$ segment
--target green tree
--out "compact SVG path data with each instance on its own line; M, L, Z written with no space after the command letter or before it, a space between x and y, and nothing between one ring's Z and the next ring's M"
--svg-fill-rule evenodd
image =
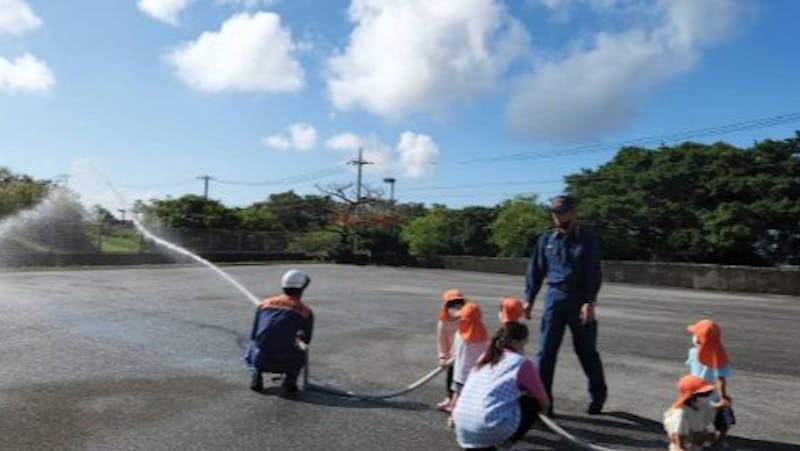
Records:
M496 218L490 227L491 231L491 240L499 249L499 255L505 257L525 257L529 255L537 237L549 227L551 222L547 207L538 203L535 195L520 196L505 201L500 205Z
M407 246L412 256L425 258L434 258L440 255L448 254L453 247L453 213L442 206L435 206L427 215L415 218L401 228L400 237Z
M176 199L153 199L148 203L137 203L137 210L145 214L149 223L154 223L162 227L193 229L234 229L239 227L239 220L235 213L217 200L207 199L202 196L189 194Z
M800 160L798 156L799 133L795 138L779 141L767 140L744 150L722 142L709 145L688 143L651 150L639 148L622 148L610 162L593 171L586 170L567 177L568 190L578 196L581 203L580 213L599 230L607 258L647 260L685 261L756 265L794 262L798 260L798 225L800 221Z
M25 175L17 174L4 167L0 167L0 218L14 214L21 210L27 209L38 203L49 193L52 186L51 182L46 180L36 180L29 176Z

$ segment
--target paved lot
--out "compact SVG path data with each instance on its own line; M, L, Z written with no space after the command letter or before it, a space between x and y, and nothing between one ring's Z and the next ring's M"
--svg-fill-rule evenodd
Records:
M159 267L135 269L0 273L0 450L80 449L84 450L243 449L309 450L457 450L444 416L430 408L443 397L442 378L400 399L383 403L361 402L308 392L295 399L249 392L241 355L252 318L252 304L205 268ZM690 339L684 331L685 325L709 314L723 325L724 339L736 367L730 384L738 419L730 444L737 449L800 450L800 330L800 298L705 292L606 284L599 299L600 342L611 392L606 416L583 416L585 380L566 336L556 375L556 409L559 423L576 435L615 449L665 449L658 420L672 399L675 381L685 370L683 362ZM321 265L303 265L314 279L307 297L318 318L312 353L312 379L358 390L382 390L407 385L428 371L435 360L435 315L441 290L458 286L482 305L489 329L494 329L497 297L521 294L522 277L450 271ZM227 271L261 297L273 292L286 265L227 267ZM538 429L525 438L531 449L568 449L556 436Z

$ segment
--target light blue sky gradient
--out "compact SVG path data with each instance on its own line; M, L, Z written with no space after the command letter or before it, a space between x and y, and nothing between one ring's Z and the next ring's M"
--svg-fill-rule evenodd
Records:
M255 10L275 11L296 42L306 42L310 48L295 55L305 71L305 85L300 91L279 93L245 92L202 93L185 85L164 57L173 48L197 38L204 31L218 31L222 23L241 9L209 0L196 0L180 13L177 27L158 21L138 10L135 0L27 0L43 26L20 35L0 34L0 57L10 60L28 52L48 63L56 82L46 93L0 92L0 165L44 179L75 171L76 161L95 166L130 197L202 193L201 173L232 181L269 181L339 165L354 154L327 149L324 141L342 132L376 137L393 150L403 131L431 136L439 150L432 175L413 179L395 170L398 200L452 205L490 205L515 194L535 193L548 198L563 188L562 176L606 162L615 152L607 150L554 158L506 162L461 164L462 160L526 152L552 152L580 143L614 142L800 111L799 2L792 0L738 2L744 9L724 38L700 51L690 69L651 83L645 93L636 97L635 114L606 129L567 139L521 136L510 127L507 109L517 76L550 61L563 60L577 44L591 46L591 36L598 32L623 33L648 17L594 12L584 5L553 12L534 0L508 2L507 14L522 23L529 36L527 54L516 59L488 92L466 96L438 112L416 112L391 119L360 109L341 111L332 104L326 87L327 59L347 48L354 24L347 19L348 1L285 0L262 5ZM211 196L231 205L245 205L263 199L271 193L292 189L300 193L317 193L314 184L354 181L352 169L343 166L339 173L322 179L272 186L242 186L211 182ZM260 142L264 137L282 132L298 121L314 126L319 137L313 149L304 152L272 150ZM790 138L800 126L795 123L698 140L724 140L744 147L756 140ZM117 207L101 186L79 171L73 182L87 202L105 202L110 209ZM364 182L382 188L384 173L367 172ZM429 187L485 184L481 187L454 189L425 188Z

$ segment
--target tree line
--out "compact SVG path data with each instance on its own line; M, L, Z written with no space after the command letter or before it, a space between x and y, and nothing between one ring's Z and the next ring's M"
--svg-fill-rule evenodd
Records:
M694 262L766 266L800 263L800 131L791 139L760 141L744 149L722 142L703 144L690 142L653 149L625 146L610 161L594 169L585 169L565 177L566 191L578 197L580 223L595 228L603 242L605 259ZM536 238L549 229L551 222L546 200L526 193L492 206L469 206L454 209L441 204L399 203L387 200L382 192L368 188L359 198L351 184L319 187L319 193L302 195L290 191L271 194L264 200L245 207L229 207L216 200L196 195L138 201L136 207L150 225L186 229L227 229L268 231L286 237L286 250L337 260L367 259L378 263L409 264L422 260L429 262L442 255L527 257ZM0 218L34 202L45 194L50 184L6 171L0 173ZM97 206L86 214L96 221L113 221L110 213Z

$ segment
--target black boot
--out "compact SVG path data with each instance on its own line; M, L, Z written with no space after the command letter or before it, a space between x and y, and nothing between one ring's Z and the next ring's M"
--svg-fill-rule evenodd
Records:
M250 384L250 389L257 392L263 392L263 378L261 372L255 372L252 376Z

